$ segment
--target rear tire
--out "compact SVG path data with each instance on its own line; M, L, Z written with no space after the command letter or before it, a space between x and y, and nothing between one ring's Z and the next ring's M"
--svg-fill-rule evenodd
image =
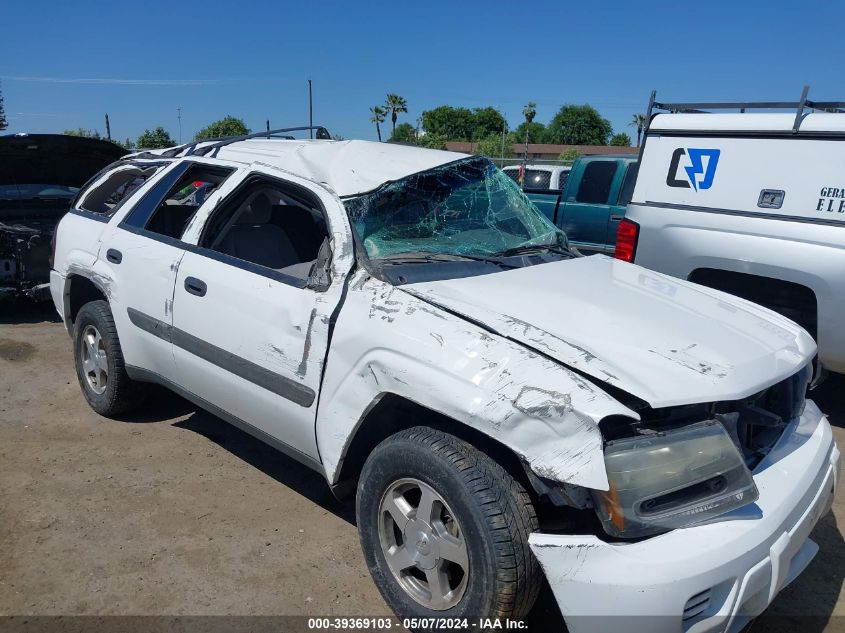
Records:
M479 618L523 619L534 604L542 584L541 568L528 547L528 535L539 527L529 494L502 466L471 445L454 436L428 427L416 427L397 433L381 442L368 457L359 479L356 502L358 528L365 559L382 596L400 618L467 618L477 623ZM427 626L413 630L431 630Z
M93 410L103 416L112 417L130 410L139 404L144 386L131 380L126 372L122 351L111 311L107 302L102 300L96 300L83 305L76 317L73 334L75 363L77 376L83 395Z

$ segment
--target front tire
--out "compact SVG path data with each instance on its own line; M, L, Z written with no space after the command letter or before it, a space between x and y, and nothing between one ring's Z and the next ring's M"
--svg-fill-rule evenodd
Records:
M141 395L141 385L131 380L126 373L122 352L112 314L107 301L97 300L85 304L78 313L74 325L74 354L77 377L84 396L93 410L103 416L111 417L128 411L137 406Z
M537 529L537 519L528 493L504 468L475 447L452 435L427 427L415 427L386 438L369 456L359 479L356 502L357 520L364 555L376 584L388 604L400 618L499 618L522 619L530 611L542 584L541 570L528 545L528 535Z

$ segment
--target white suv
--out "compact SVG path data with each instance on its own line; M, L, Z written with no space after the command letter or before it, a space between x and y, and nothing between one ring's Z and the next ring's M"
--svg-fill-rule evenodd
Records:
M601 616L628 615L628 631L732 630L760 611L805 567L817 549L807 535L831 503L840 459L826 418L804 395L815 344L801 328L779 315L739 299L605 257L576 257L566 248L566 238L529 203L515 183L485 158L374 142L280 139L264 132L258 137L207 142L130 156L108 168L84 188L57 230L50 290L72 337L81 392L96 412L112 417L139 405L146 383L162 384L319 471L339 497L355 495L358 527L367 566L388 603L412 630L454 625L482 629L528 614L546 576L571 631L604 630Z

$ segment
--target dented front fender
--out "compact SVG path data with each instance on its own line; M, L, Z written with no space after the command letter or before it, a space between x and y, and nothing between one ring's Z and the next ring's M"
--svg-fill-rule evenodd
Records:
M338 320L329 354L316 427L318 445L329 482L336 483L346 451L370 405L385 393L392 393L418 403L488 435L513 450L539 477L605 491L608 487L598 422L608 415L624 415L637 418L636 414L580 375L514 341L501 337L359 271L350 281L349 292Z

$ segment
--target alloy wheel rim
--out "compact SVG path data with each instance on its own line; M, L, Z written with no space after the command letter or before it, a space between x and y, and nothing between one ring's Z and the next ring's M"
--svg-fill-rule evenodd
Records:
M389 568L402 589L414 600L427 608L440 611L448 609L459 603L465 591L469 574L468 549L459 523L443 497L427 484L414 478L404 478L391 484L382 497L379 508L379 538L382 552Z
M99 395L104 393L108 384L108 363L104 340L95 326L89 325L82 331L81 344L79 353L84 375L89 389Z

